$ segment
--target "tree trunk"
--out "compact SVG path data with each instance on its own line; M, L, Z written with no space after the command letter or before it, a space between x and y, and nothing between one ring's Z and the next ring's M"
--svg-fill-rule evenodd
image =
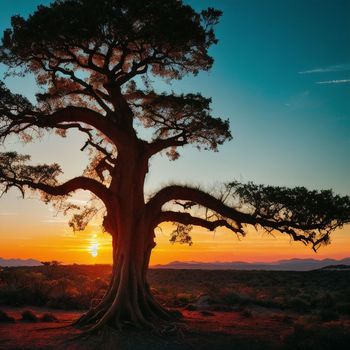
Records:
M106 293L97 306L92 308L76 322L77 326L89 326L91 331L97 330L106 325L119 330L124 324L131 324L137 327L148 328L153 328L165 321L171 319L170 315L154 298L148 285L146 276L152 249L155 245L153 227L151 223L151 218L146 217L144 197L144 181L148 168L148 159L145 155L144 145L133 135L129 135L123 147L118 150L118 158L117 171L110 186L115 195L108 208L104 223L105 229L112 235L113 247L113 267L111 281Z
M105 218L104 226L113 238L113 267L110 285L105 295L97 306L91 309L78 320L77 324L82 326L91 325L90 331L97 330L106 325L119 329L125 324L131 324L137 327L148 328L154 328L165 320L170 320L171 316L154 298L148 285L146 276L150 259L151 251L155 245L153 228L150 222L150 218L145 217L145 208L143 188L144 180L147 170L147 162L143 158L142 148L133 147L133 143L129 141L127 151L118 153L118 168L119 174L115 178L111 186L115 188L116 196L107 211L107 218Z
M118 329L126 324L130 324L140 328L153 328L165 321L170 320L171 316L154 298L148 285L146 275L151 251L154 245L152 236L152 241L128 239L123 238L118 246L113 241L113 266L112 275L109 287L104 296L97 306L92 308L77 321L77 326L91 326L90 331L98 330L105 325ZM143 233L143 237L148 236Z

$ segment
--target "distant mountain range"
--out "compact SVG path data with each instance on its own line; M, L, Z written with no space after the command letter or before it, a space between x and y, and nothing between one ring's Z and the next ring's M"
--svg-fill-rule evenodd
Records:
M268 270L291 271L305 271L326 268L324 267L339 265L350 265L350 257L339 260L331 259L315 260L317 259L297 259L297 258L286 260L281 260L269 263L263 262L250 263L237 261L235 262L208 262L210 263L192 261L186 262L176 261L163 265L160 264L152 266L152 268L161 269L192 269L215 270Z
M162 265L160 264L151 266L151 268L158 269L190 269L213 270L265 270L288 271L304 271L320 269L338 270L342 269L343 270L350 269L350 257L339 260L331 259L316 260L318 259L299 259L295 258L286 260L281 260L273 262L260 262L250 263L238 261L230 262L203 262L191 261L187 262L175 261ZM30 266L38 266L42 265L40 261L33 259L4 259L0 257L0 266L5 267Z
M37 266L42 265L40 261L33 259L4 259L0 257L0 266L4 267L8 267L27 266Z

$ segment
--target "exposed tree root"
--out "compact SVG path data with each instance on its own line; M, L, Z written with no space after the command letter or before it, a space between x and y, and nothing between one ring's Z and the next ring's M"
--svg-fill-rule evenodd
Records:
M123 329L131 329L147 330L159 335L170 333L174 334L179 326L174 323L180 316L167 310L154 298L146 281L143 269L137 270L135 262L120 259L120 264L118 270L114 269L110 286L105 295L98 304L83 315L71 325L82 330L84 334L92 334L102 332L109 328L113 329L117 331Z

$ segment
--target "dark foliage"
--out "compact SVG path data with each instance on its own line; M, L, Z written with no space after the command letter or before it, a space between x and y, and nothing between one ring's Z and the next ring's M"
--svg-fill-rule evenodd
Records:
M343 350L348 349L350 340L350 330L344 326L337 326L333 325L320 327L318 326L311 326L300 324L295 326L294 332L285 339L285 350L332 350L336 349Z
M40 321L43 322L57 322L58 320L56 316L54 314L50 313L45 313L40 317Z
M0 323L13 323L15 322L14 318L10 316L5 312L1 310L0 311Z
M21 315L22 315L22 319L21 319L22 321L31 322L38 322L39 319L38 318L34 313L34 312L30 310L27 310L23 311Z

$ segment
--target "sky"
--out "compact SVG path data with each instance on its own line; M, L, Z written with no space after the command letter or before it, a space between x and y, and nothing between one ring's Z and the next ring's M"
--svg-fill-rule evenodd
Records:
M220 42L210 50L215 62L212 70L171 83L156 81L157 88L185 92L200 92L205 96L212 97L213 114L230 120L233 140L220 147L219 152L200 152L189 145L180 151L181 157L177 162L170 162L164 155L152 160L145 188L148 194L170 182L193 183L209 187L221 182L235 180L294 187L300 185L313 189L332 189L338 194L350 196L350 2L346 0L192 0L187 2L198 10L209 6L221 9L224 15L215 31ZM0 257L33 258L40 260L58 260L68 263L111 263L110 237L102 233L98 222L93 222L84 232L72 233L67 224L68 220L51 207L40 202L36 196L30 195L23 201L14 189L0 199ZM189 261L271 261L296 257L309 258L343 258L349 256L350 226L334 232L331 246L324 247L316 254L300 243L291 242L287 235L272 236L250 229L246 238L240 240L224 229L212 233L199 228L193 230L193 243L192 247L169 244L171 225L167 224L157 231L157 245L152 256L151 264L164 263L176 260ZM7 143L5 148L32 155L33 162L59 162L65 171L64 179L79 175L86 165L87 157L79 150L85 142L77 132L72 132L66 140L50 135L35 143L24 145L12 138ZM30 0L0 0L0 32L8 27L11 15L20 14L25 17L39 5L50 1ZM4 81L13 90L33 99L37 90L33 77L9 78ZM88 195L82 192L73 197L77 201L85 201ZM7 68L0 65L0 78Z

